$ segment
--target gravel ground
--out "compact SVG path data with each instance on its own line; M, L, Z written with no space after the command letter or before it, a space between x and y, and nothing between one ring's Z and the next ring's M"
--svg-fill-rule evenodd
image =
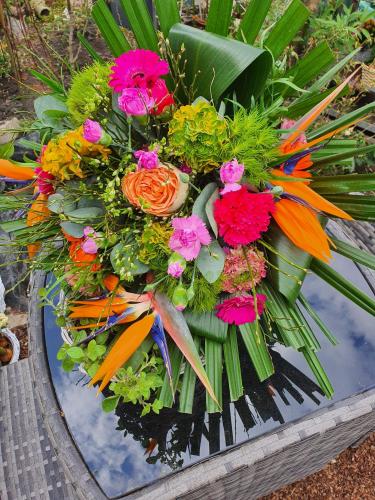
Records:
M272 494L262 498L262 500L375 500L375 432L357 448L350 448L346 450L334 460L333 460L321 471L293 484L279 490Z

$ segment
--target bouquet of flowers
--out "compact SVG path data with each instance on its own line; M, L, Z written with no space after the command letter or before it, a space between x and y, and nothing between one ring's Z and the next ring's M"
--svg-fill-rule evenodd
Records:
M180 412L192 412L195 384L198 378L207 391L206 405L209 412L221 411L223 370L227 377L231 399L236 401L243 393L238 340L241 336L260 381L266 380L275 372L268 347L277 342L302 352L328 399L334 391L316 355L320 345L306 319L308 315L334 344L335 339L303 295L300 289L307 272L314 272L374 316L375 302L329 267L331 249L374 269L374 257L329 236L324 228L327 218L374 220L374 197L357 195L375 188L375 175L323 176L325 165L337 165L373 147L357 148L354 142L334 139L336 135L355 124L374 108L372 103L333 122L314 126L317 119L346 88L353 74L332 90L325 87L353 54L317 79L318 74L333 61L326 43L316 47L287 72L275 62L308 16L300 0L294 0L259 48L252 45L271 2L251 3L235 36L227 37L233 2L212 0L205 32L179 23L176 0L155 1L162 34L156 32L143 1L124 0L122 4L133 29L138 48L132 47L111 17L104 0L97 1L92 13L115 59L104 62L86 40L82 40L95 62L74 75L68 91L57 81L34 71L34 75L50 87L53 93L35 99L36 121L32 128L40 131L40 143L28 143L37 153L37 158L20 164L9 159L0 160L0 172L4 180L21 185L1 197L1 208L17 210L15 219L3 224L19 247L27 246L30 268L52 272L56 280L40 291L42 301L54 307L65 339L58 355L66 372L78 365L102 391L107 388L103 408L110 412L121 401L141 404L143 414L172 406L177 390ZM61 288L65 295L57 302L53 300Z

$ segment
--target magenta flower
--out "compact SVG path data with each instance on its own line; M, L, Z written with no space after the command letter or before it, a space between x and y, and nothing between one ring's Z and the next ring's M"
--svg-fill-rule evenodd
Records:
M143 168L146 169L152 169L158 167L159 163L159 159L158 156L157 151L149 151L139 150L134 153L135 158L139 159L138 160L138 164L137 165L139 170Z
M155 102L155 107L152 111L152 114L159 115L163 113L165 109L175 104L174 97L169 91L165 82L163 79L158 79L152 87L151 90L151 95Z
M97 234L94 229L90 226L86 226L83 231L84 239L83 243L81 245L82 250L86 253L89 254L96 254L98 251L98 247L96 242L95 239L97 236Z
M238 183L226 183L224 187L220 192L221 195L224 195L230 192L232 192L240 190L242 187L242 185Z
M149 114L154 107L155 106L155 102L153 98L149 96L149 92L145 89L141 88L127 88L122 91L120 98L119 96L118 102L120 109L130 116L143 116Z
M190 217L182 218L173 218L172 223L174 230L169 242L169 247L183 257L188 261L194 260L198 255L202 245L209 245L211 241L211 238L204 222L197 215L191 215Z
M120 92L127 88L132 88L136 87L145 89L152 88L155 83L160 76L168 74L169 68L168 63L160 58L158 54L150 50L136 49L127 52L115 59L115 65L111 68L112 72L109 84L116 92Z
M84 122L83 127L83 135L84 139L91 143L98 143L100 140L102 136L103 132L101 125L96 121L95 121L88 119Z
M51 173L44 171L41 167L37 167L36 169L35 167L35 172L37 175L36 184L37 182L39 192L42 194L50 195L50 194L54 193L54 187L52 183L52 182L55 178Z
M254 301L254 297L251 295L243 295L241 296L233 297L226 300L216 306L216 316L224 322L237 325L254 322L256 318L256 313ZM257 294L257 310L258 316L262 314L267 298L264 294Z
M233 160L225 163L221 166L220 171L220 175L221 181L225 184L231 184L238 183L241 179L243 175L244 171L244 165L238 163L237 159L233 159Z
M168 274L174 278L180 278L184 271L184 267L182 266L180 262L170 262L168 266L168 271L167 269Z

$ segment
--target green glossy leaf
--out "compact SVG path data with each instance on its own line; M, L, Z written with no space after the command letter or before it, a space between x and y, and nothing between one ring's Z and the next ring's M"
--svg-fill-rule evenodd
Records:
M228 325L219 319L216 315L214 311L200 314L194 313L188 310L183 313L189 328L193 335L211 339L220 343L225 343L227 338Z
M78 32L77 37L80 43L86 50L93 60L98 62L102 64L104 63L104 59L100 56L91 44L85 37L84 35Z
M270 32L264 44L272 53L274 58L277 59L293 39L300 29L305 23L309 16L310 12L301 0L292 0L285 12L276 23Z
M375 174L349 174L345 175L314 177L310 186L314 190L323 195L328 194L358 192L363 192L375 190Z
M61 193L55 193L48 196L47 206L50 211L54 213L59 214L71 212L76 208L76 203L72 201Z
M149 49L158 53L158 40L146 3L142 0L120 0L120 3L126 15L131 27L139 48Z
M169 348L169 352L171 364L172 374L172 384L175 392L177 386L180 374L183 356L177 345L173 343ZM174 394L172 394L169 376L166 372L165 375L159 397L158 397L162 402L164 407L171 408L173 404L174 398Z
M141 275L145 273L149 270L149 267L134 257L135 251L134 246L125 245L121 242L118 242L113 248L110 255L110 260L113 268L116 273L121 274L121 270L124 266L133 276ZM129 258L133 266L129 270L126 266L127 262L127 258Z
M84 357L84 352L82 348L73 346L67 349L67 353L69 357L75 360L78 360Z
M75 363L71 358L67 357L65 357L62 362L62 367L65 372L71 372L73 369L75 365Z
M28 227L26 221L26 219L18 219L18 220L2 222L0 224L0 228L4 231L9 233L21 230L22 229L27 229Z
M335 247L333 251L369 268L375 270L375 257L374 255L360 249L343 241L339 240L335 238L331 238L332 241Z
M104 210L99 207L84 207L86 208L81 208L70 211L65 213L70 220L74 222L94 221L101 218L104 214Z
M71 236L76 237L74 238L79 238L83 237L83 231L85 226L83 224L79 224L65 221L60 223L60 225L64 232Z
M313 257L311 265L311 270L318 276L334 288L370 314L375 316L375 300L371 298L355 286L348 280L330 266L314 258Z
M343 160L352 158L370 153L375 150L375 144L369 144L371 145L360 147L350 148L340 153L334 154L327 154L323 156L316 158L313 157L314 167L322 167L325 165L332 165L337 164Z
M210 182L212 183L207 184L198 196L195 201L192 208L192 214L197 215L206 225L209 229L210 223L206 210L207 204L210 198L217 189L217 184L214 182Z
M184 413L191 414L192 412L195 392L196 380L196 375L193 369L190 364L186 363L182 381L181 391L179 397L179 412ZM198 353L200 349L200 343L201 341L199 336L194 336L194 342Z
M268 258L271 263L274 267L269 268L268 277L274 287L293 304L296 300L306 275L305 271L298 268L291 264L295 264L305 269L308 269L312 258L310 254L304 252L294 245L284 234L276 224L272 224L267 234L267 241L274 248L277 253L271 250L267 252Z
M58 95L48 95L50 94L37 97L34 101L34 107L35 113L37 117L43 124L45 126L58 129L61 127L61 118L68 115L68 111L65 103L63 99ZM51 111L58 111L63 114L59 116L51 116Z
M227 339L223 346L225 364L230 394L230 401L237 401L244 393L241 370L241 364L239 356L237 337L237 327L231 324L228 331Z
M118 396L111 396L106 398L102 400L102 408L105 413L109 413L115 410L119 402L120 398L119 394Z
M175 24L180 22L180 17L177 2L176 0L155 0L155 4L156 10L160 25L160 28L163 33L165 37L167 37L172 26Z
M342 126L346 125L352 122L357 119L373 113L375 109L375 101L370 103L340 117L323 126L318 128L312 132L308 134L308 139L312 140L317 138Z
M310 304L302 293L300 293L298 299L304 308L320 329L328 339L333 345L337 345L338 343L337 339L333 335L321 319L314 308Z
M269 10L273 0L250 0L246 12L242 18L237 34L237 40L250 44L254 43L258 35Z
M206 338L205 341L205 353L206 371L218 401L218 403L212 400L208 393L206 393L206 407L208 413L213 413L221 411L222 405L222 373L223 369L222 354L222 344L219 343Z
M172 49L176 54L183 44L185 49L183 58L186 62L185 75L186 73L185 83L187 87L191 87L195 78L195 97L201 96L218 104L226 94L231 97L235 91L238 102L246 107L251 103L252 96L256 97L261 93L272 65L272 58L268 52L240 42L184 25L179 23L172 27L169 34L169 38Z
M211 0L208 13L206 25L206 31L214 33L223 36L227 36L232 17L233 0Z
M321 364L318 359L317 355L309 349L304 348L299 351L303 354L310 368L315 376L317 380L319 385L325 394L328 399L331 399L334 392L333 388Z
M217 187L208 200L205 207L205 210L209 224L217 239L218 235L218 228L214 215L214 205L215 201L219 198L219 190Z
M196 260L197 267L206 280L210 283L213 283L217 281L223 271L225 259L225 253L224 251L215 239L210 245L206 245L202 246L199 254Z
M239 329L248 352L256 372L260 381L263 381L271 376L274 372L274 368L260 325L257 333L255 323L247 323L239 326Z
M131 47L121 30L117 24L108 7L105 0L97 0L93 6L92 11L92 16L102 35L109 49L114 57L117 57L131 49Z

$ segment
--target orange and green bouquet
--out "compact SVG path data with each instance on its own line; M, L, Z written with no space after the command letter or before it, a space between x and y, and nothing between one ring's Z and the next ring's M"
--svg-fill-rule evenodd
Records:
M355 71L332 89L326 87L354 54L335 64L325 41L303 56L293 68L285 69L278 60L309 14L300 0L293 0L285 13L259 42L257 35L271 2L252 1L237 30L228 36L233 1L212 0L205 31L181 24L176 0L155 1L161 32L156 32L143 1L122 0L137 46L132 47L110 14L104 0L97 1L92 13L114 57L105 62L83 38L82 42L95 61L74 75L68 90L47 75L32 72L53 91L34 100L37 119L31 128L39 131L40 142L28 143L37 153L37 160L17 163L9 159L0 160L0 171L3 179L18 186L1 197L1 208L17 210L16 217L2 225L13 235L13 243L27 248L30 268L53 273L55 281L40 291L43 303L53 305L65 339L58 355L66 372L79 365L101 392L107 387L103 407L110 412L121 401L141 404L143 415L178 402L180 412L191 412L197 379L206 387L208 412L222 411L222 373L226 372L232 401L243 396L238 340L241 336L260 381L265 381L275 372L268 348L278 342L302 353L328 399L334 391L316 355L320 345L308 322L313 320L333 343L334 338L300 290L307 273L313 272L374 316L375 302L331 268L332 250L375 269L375 258L326 233L327 218L374 221L374 196L362 194L375 188L375 174L324 175L326 168L370 151L374 146L358 147L355 141L339 135L375 109L372 103L333 121L318 122L332 102L346 91ZM54 298L60 288L65 293L57 304Z

